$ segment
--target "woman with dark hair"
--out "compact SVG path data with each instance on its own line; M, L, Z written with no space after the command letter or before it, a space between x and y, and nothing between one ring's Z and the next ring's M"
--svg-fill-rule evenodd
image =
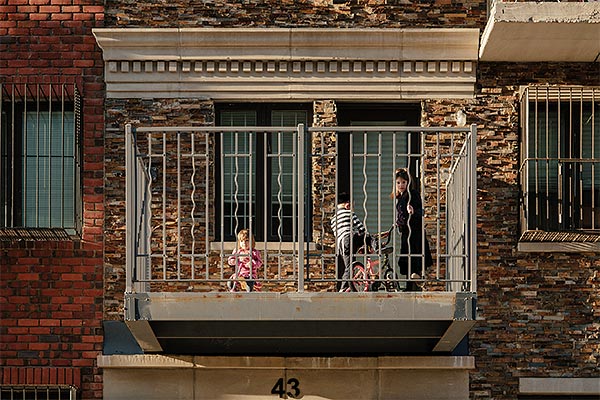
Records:
M424 212L421 198L414 181L411 176L408 170L403 168L398 168L395 172L395 188L391 197L396 199L396 226L401 236L401 240L400 255L398 260L399 272L412 280L416 280L421 279L421 273L427 268L433 265L433 261L426 235L423 229L423 218ZM414 281L408 281L406 291L413 291L421 289Z

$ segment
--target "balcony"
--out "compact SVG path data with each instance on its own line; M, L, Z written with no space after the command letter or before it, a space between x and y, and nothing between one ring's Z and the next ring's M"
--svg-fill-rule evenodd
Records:
M126 266L125 321L141 349L147 353L221 355L350 355L453 354L476 321L476 128L436 128L383 126L308 128L301 125L290 127L126 127ZM410 170L423 202L423 229L430 246L434 262L431 267L414 270L419 276L400 275L395 263L398 258L423 259L425 254L400 254L401 233L392 229L389 245L367 254L355 253L355 259L365 265L383 264L388 256L392 272L384 276L384 268L373 267L372 275L352 275L360 291L337 292L340 273L336 264L336 244L330 225L339 192L351 193L355 212L371 233L387 231L395 220L394 202L389 196L394 186L394 171L400 167ZM263 286L260 292L228 291L232 268L226 261L235 248L235 232L248 227L263 258L255 281ZM412 287L423 288L418 291L406 291Z
M482 35L479 55L480 61L512 62L599 62L600 51L599 28L600 2L513 2L497 1L488 1L488 22Z

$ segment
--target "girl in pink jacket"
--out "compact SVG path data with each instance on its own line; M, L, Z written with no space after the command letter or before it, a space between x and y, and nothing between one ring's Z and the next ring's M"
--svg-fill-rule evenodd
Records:
M235 267L235 271L227 283L228 289L233 292L242 289L248 292L261 290L261 283L254 280L258 278L258 273L263 264L260 251L255 248L255 244L254 237L250 237L250 233L246 228L238 232L237 239L237 249L228 259L228 264Z

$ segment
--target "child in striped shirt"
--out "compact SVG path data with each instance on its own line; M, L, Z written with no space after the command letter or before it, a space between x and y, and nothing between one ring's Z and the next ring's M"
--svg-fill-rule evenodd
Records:
M352 210L350 199L348 193L340 193L338 196L338 202L335 215L331 218L331 227L336 238L338 275L338 279L340 279L340 274L342 270L341 284L338 290L342 292L346 291L351 288L349 281L351 273L352 255L356 253L359 248L370 241L367 231L364 225Z

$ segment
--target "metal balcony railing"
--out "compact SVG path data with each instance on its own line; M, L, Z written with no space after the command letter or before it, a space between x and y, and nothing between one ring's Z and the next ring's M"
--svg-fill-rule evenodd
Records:
M295 127L126 127L126 222L127 226L126 289L128 293L190 291L205 292L228 291L226 284L233 270L226 261L236 246L232 238L239 229L247 228L256 239L255 248L260 251L263 263L256 273L263 292L335 291L340 275L336 262L336 245L330 225L338 192L348 191L353 198L354 210L370 232L386 231L395 223L395 205L391 196L396 168L407 168L413 175L423 202L423 229L433 254L434 266L420 269L417 283L432 291L476 292L476 128L370 127L346 127L308 128L300 125ZM395 266L400 254L401 235L396 229L392 230L390 259L395 273L387 278L399 292L414 278L400 274ZM382 261L388 254L378 251L373 254L356 254L355 258L364 262ZM385 280L380 272L376 270L371 279L376 282ZM421 258L425 254L410 254Z

